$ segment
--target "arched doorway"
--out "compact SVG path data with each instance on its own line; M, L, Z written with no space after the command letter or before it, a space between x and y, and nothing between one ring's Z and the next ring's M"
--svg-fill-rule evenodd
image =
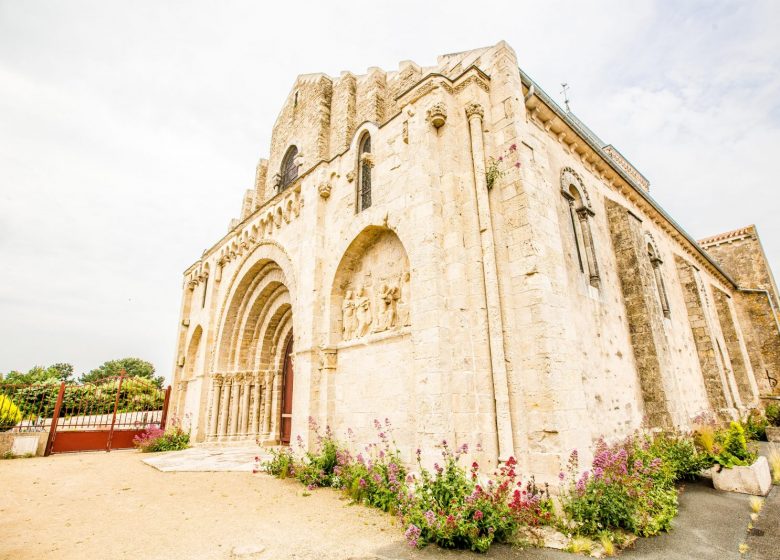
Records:
M291 334L285 348L284 359L282 372L281 411L280 427L280 443L287 445L290 443L292 422L293 388L294 380L294 371L292 358L293 338Z
M288 440L291 426L292 382L287 383L290 393L284 403L282 399L284 371L289 369L292 376L292 303L286 277L277 263L269 259L259 259L237 274L235 284L227 298L227 304L222 316L216 354L209 387L206 440L222 442L243 440L256 441L266 444L277 444L282 438L282 413L284 408Z

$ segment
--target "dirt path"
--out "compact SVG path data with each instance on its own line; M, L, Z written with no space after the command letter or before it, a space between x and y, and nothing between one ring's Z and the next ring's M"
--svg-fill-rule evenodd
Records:
M409 557L401 534L392 517L369 509L349 505L334 491L316 491L304 497L304 487L292 481L278 481L265 474L237 473L162 473L140 462L140 455L132 450L107 453L84 453L41 458L0 461L0 559L152 559L297 558L338 559L382 556Z
M361 506L352 506L335 491L321 488L308 494L297 481L279 481L267 475L242 472L161 472L141 462L142 455L131 450L0 461L0 559L19 560L99 560L214 559L275 560L279 559L354 560L446 559L451 560L571 560L581 557L547 549L518 550L507 546L494 546L487 555L442 550L432 545L420 551L410 549L403 540L403 532L392 516ZM624 551L621 557L648 560L740 558L737 547L744 538L749 512L748 496L716 492L705 483L690 484L680 497L680 514L671 533L639 541L633 550ZM768 532L763 546L779 547L777 535Z

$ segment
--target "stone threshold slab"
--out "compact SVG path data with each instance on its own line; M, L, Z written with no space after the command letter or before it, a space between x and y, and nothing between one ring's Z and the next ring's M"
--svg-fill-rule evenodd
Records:
M251 472L257 468L255 458L260 457L261 462L270 458L269 452L255 445L250 446L212 447L201 446L179 451L156 453L142 459L144 463L162 472Z

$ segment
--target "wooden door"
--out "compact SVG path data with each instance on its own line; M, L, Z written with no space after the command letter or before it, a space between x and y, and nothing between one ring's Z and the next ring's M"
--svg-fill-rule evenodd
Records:
M283 367L282 382L281 421L280 440L282 444L289 444L291 436L292 404L294 375L292 359L292 336L286 347Z

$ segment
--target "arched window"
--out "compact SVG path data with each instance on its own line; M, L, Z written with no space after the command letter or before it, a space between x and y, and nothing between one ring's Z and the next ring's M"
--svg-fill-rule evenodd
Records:
M656 249L650 240L647 245L647 251L648 257L652 266L656 287L660 301L663 314L666 317L670 317L670 308L661 269L662 260L660 258Z
M358 181L358 211L362 211L371 206L371 171L373 166L373 162L371 154L371 140L370 135L366 133L361 139L359 146L358 155L359 180Z
M561 193L568 202L568 212L575 244L580 272L587 274L590 284L597 288L600 281L595 249L592 236L590 219L594 214L590 207L589 200L586 192L583 198L584 188L578 174L566 167L562 173Z
M298 154L298 150L295 146L291 146L287 151L282 161L280 172L280 180L278 190L280 192L289 186L292 182L296 180L298 176L298 166L295 160Z

